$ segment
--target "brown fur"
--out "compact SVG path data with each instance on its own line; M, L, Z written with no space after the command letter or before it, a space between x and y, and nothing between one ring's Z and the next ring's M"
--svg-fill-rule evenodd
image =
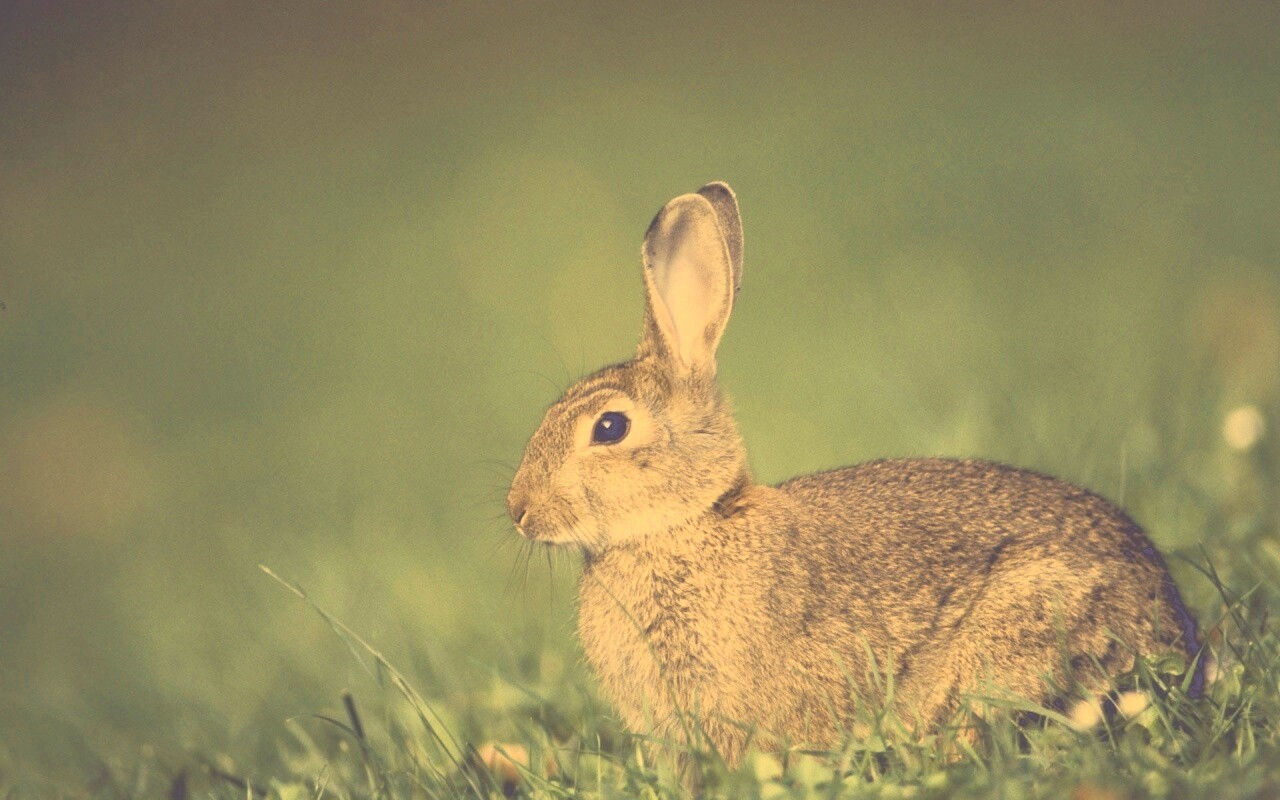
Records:
M644 248L647 302L643 339L635 360L603 369L570 389L550 410L528 446L507 500L518 530L531 539L583 548L579 625L583 648L605 691L631 729L683 741L700 730L731 764L739 759L753 730L758 741L833 744L851 727L859 704L884 705L886 678L892 676L895 709L922 732L942 724L970 695L1006 692L1044 704L1073 683L1099 693L1140 654L1195 651L1195 629L1161 560L1138 526L1119 509L1091 492L1049 477L985 461L928 459L884 460L796 478L775 487L753 484L733 417L715 382L714 354L741 278L742 237L735 198L725 184L712 184L666 205L651 225ZM632 420L632 433L615 445L591 444L590 426L604 411L621 411Z

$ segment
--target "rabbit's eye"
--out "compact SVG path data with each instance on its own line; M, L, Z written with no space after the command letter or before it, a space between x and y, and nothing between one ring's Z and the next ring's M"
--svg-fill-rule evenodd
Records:
M630 422L627 416L620 412L606 412L596 421L592 435L592 442L596 444L612 444L622 440L628 433Z

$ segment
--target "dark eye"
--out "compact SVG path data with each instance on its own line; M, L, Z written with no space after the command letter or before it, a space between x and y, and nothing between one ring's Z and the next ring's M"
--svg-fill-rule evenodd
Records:
M599 444L612 444L622 440L628 433L630 422L627 416L620 412L606 412L596 421L592 435L592 442Z

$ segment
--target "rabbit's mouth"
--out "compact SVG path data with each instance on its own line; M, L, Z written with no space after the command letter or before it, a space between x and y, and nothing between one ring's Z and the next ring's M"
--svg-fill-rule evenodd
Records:
M587 525L568 507L559 508L544 506L535 507L527 506L512 509L512 517L515 529L521 536L530 541L553 546L575 545L590 548L594 546L598 537L592 535Z

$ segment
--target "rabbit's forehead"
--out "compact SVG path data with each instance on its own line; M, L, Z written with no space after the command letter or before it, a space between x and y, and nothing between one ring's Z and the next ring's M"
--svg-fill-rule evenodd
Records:
M603 384L594 388L588 393L565 398L558 405L557 410L562 417L568 420L575 420L588 416L594 416L607 410L626 412L636 407L637 403L626 389L619 385Z
M624 410L620 408L606 409L608 404L628 403L639 405L649 405L643 398L654 393L647 390L646 381L635 369L624 366L613 366L605 369L583 380L568 390L558 403L561 408L575 416L609 410Z

